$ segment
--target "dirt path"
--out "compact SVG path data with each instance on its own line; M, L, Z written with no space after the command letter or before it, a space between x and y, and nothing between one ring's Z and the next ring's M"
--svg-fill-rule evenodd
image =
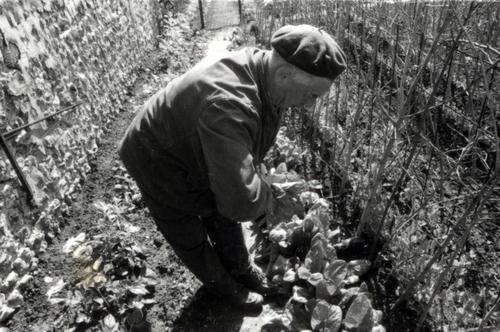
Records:
M211 30L231 26L235 26L239 24L239 9L237 0L209 0L207 5L206 14L206 28Z

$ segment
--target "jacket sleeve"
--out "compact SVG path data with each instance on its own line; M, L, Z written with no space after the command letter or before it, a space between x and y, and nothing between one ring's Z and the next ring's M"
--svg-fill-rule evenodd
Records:
M198 125L198 131L204 156L208 171L208 175L211 189L215 196L217 207L220 213L227 218L237 221L255 220L266 212L272 203L272 193L268 185L262 180L255 170L252 152L254 145L260 134L258 131L259 121L258 115L252 107L233 100L220 100L209 105L201 114Z

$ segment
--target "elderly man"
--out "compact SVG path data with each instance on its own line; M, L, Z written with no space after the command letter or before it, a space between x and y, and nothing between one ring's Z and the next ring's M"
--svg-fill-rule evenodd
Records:
M274 197L272 188L261 179L255 169L273 143L277 134L282 113L286 108L312 105L317 98L329 90L333 80L346 69L345 55L332 37L323 30L307 25L281 27L272 37L270 51L249 48L234 52L216 60L203 60L186 73L172 81L150 99L134 119L121 143L120 156L132 177L136 180L145 201L159 229L181 260L207 288L210 292L225 298L232 304L249 308L259 307L269 289L262 273L250 260L244 241L240 221L254 220L268 213L279 214L283 204Z

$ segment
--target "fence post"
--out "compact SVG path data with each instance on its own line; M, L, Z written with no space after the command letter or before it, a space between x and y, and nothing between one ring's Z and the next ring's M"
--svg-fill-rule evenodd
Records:
M7 157L15 171L21 184L27 195L30 201L33 197L33 192L21 169L16 160L14 155L10 149L2 133L0 131L0 146L4 151Z
M242 19L243 19L242 14L242 5L241 0L238 0L238 6L239 12L240 24L242 23ZM243 22L243 23L247 23L245 22Z
M152 8L151 13L153 22L152 26L153 38L153 44L155 48L159 48L159 41L160 41L159 37L161 33L161 28L162 22L161 24L163 13L163 9L160 7L164 6L158 2L160 1L154 0L150 0L150 5Z
M203 6L202 1L204 0L198 0L200 16L200 19L201 29L204 29L205 27L204 17L203 12Z

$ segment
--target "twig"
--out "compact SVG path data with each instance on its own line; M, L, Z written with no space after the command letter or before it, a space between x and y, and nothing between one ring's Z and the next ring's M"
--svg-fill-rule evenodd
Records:
M479 193L472 202L471 202L462 216L457 222L449 233L444 241L438 248L431 259L427 263L421 271L410 283L407 287L405 291L398 299L395 303L392 308L393 310L398 307L407 300L414 288L423 278L427 273L430 268L437 260L441 256L445 249L450 243L453 238L456 231L466 223L467 219L472 212L477 204L481 201L482 197L490 190L490 185L484 185Z
M402 183L404 178L407 176L407 170L416 154L418 145L417 144L413 145L413 146L409 156L404 165L401 174L394 187L391 196L388 201L385 208L378 226L376 233L375 238L370 249L370 259L372 262L375 257L375 253L377 244L385 221L385 219L394 199L398 193L398 190Z
M433 291L429 299L427 304L423 310L420 316L415 332L420 332L421 329L430 308L435 297L441 289L441 286L453 265L453 263L457 257L462 251L468 237L471 231L478 221L480 216L479 212L487 200L493 189L493 185L491 185L486 193L480 200L477 205L473 214L474 216L473 220L471 221L463 235L461 236L459 242L458 240L457 248L449 258L447 265L444 269L440 274L434 286Z
M486 313L477 329L478 332L485 331L486 331L487 328L483 328L483 327L489 319L493 313L497 311L500 307L500 295L498 296L497 297L496 302L490 310Z
M84 103L82 102L75 104L65 108L52 114L46 116L42 118L14 129L5 133L4 138L8 140L9 139L13 138L16 133L22 130L41 122L60 114L71 110L76 110L76 107L81 105Z

